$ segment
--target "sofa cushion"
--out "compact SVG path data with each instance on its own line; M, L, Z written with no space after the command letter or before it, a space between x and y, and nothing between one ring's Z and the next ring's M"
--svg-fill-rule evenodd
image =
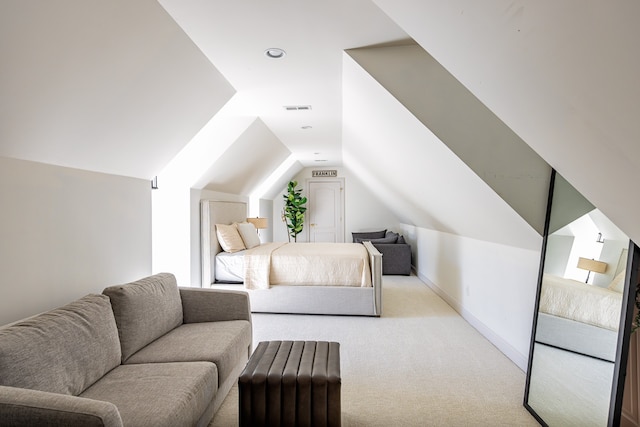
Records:
M126 361L134 353L156 339L183 323L182 304L175 276L169 273L160 273L131 283L105 288L103 293L110 298L118 330L122 352L122 362Z
M386 229L381 231L361 232L352 232L353 243L362 243L362 241L367 241L371 239L375 239L384 238L387 230Z
M80 427L123 427L122 421L116 406L109 402L90 399L62 394L29 389L0 386L0 426L15 426Z
M206 361L215 363L218 369L219 384L223 383L232 372L239 360L246 360L252 338L252 331L251 324L244 320L225 321L184 324L166 334L139 351L127 360L127 364L144 363Z
M394 233L390 232L392 233L387 233L387 235L383 238L374 239L370 239L368 240L372 243L393 244L397 243L398 236L399 235Z
M195 426L217 393L217 373L216 366L209 362L191 362L189 363L163 363L132 365L121 365L110 372L83 393L81 397L113 403L118 409L124 426L156 427Z
M0 384L3 385L71 395L77 395L119 364L121 359L121 353L117 329L109 299L103 295L88 295L64 306L5 327L0 329Z

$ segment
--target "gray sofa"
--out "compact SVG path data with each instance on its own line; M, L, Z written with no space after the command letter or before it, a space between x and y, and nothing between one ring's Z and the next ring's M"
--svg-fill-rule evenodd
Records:
M174 275L163 273L128 284L106 288L102 295L91 294L64 306L16 323L0 328L0 426L42 425L55 426L207 426L241 372L250 354L252 342L252 323L247 293L195 288L178 288Z
M354 243L361 243L364 241L370 241L373 245L382 255L382 275L411 275L411 258L412 254L410 245L406 243L403 236L391 231L382 230L380 231L352 232L352 238Z

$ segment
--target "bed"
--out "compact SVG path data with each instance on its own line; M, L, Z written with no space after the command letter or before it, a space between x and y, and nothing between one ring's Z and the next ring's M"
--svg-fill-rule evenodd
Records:
M540 299L540 311L549 314L577 321L617 332L619 325L622 300L622 293L610 289L552 275L544 275Z
M201 200L201 234L202 286L221 289L242 290L249 293L252 312L343 315L380 316L382 309L382 254L368 242L364 244L342 243L266 243L246 250L228 251L223 250L216 225L225 226L245 223L247 216L247 203L207 200ZM334 274L328 274L328 270L334 270Z
M624 271L616 276L607 289L573 280L547 274L543 275L536 337L536 341L546 344L565 348L572 351L614 362L622 304L622 286L624 282Z

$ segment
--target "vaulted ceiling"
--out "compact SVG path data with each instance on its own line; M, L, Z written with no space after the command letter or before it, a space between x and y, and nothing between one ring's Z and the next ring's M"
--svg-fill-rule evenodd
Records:
M0 109L0 155L150 180L174 162L190 169L188 185L248 195L281 164L283 176L301 167L343 166L351 170L393 206L399 218L408 223L524 247L534 247L541 219L532 205L543 203L548 164L557 169L580 191L634 239L640 242L640 227L633 213L640 209L640 199L635 198L635 171L640 165L640 87L634 79L640 74L640 59L635 44L640 38L640 4L618 0L611 2L567 0L558 4L533 1L336 0L314 3L286 0L275 2L231 2L219 0L102 1L0 2ZM427 108L419 96L430 73L415 73L417 57L426 58L458 86L440 94L442 101ZM497 142L478 130L489 123L510 136ZM285 49L285 57L273 60L263 54L269 48ZM526 162L507 149L515 144L529 151ZM448 112L463 112L454 122L438 116ZM453 135L456 126L467 127L466 133ZM475 214L473 222L459 212ZM440 185L424 189L432 181Z

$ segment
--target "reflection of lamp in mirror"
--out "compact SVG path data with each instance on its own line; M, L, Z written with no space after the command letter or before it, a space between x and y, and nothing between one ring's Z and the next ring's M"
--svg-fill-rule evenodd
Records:
M606 271L608 264L604 262L592 259L582 258L584 257L579 257L577 268L583 269L588 271L587 277L584 283L587 283L589 279L590 272L600 273L604 273Z
M259 230L268 228L267 219L267 218L256 217L254 218L246 218L247 222L252 223L255 227L259 235Z

